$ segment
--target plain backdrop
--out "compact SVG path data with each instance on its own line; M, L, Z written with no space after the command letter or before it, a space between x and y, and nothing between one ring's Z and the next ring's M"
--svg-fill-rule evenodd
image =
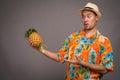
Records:
M29 45L25 37L25 31L30 28L34 28L40 33L43 38L48 50L55 52L57 52L61 47L65 38L71 34L72 32L81 30L83 27L81 20L81 18L78 12L78 10L82 8L87 2L92 2L96 3L99 7L102 14L102 18L99 20L98 25L97 25L101 33L108 37L111 41L112 47L113 45L114 57L114 72L106 74L102 79L103 80L120 80L120 75L119 77L120 69L120 41L119 43L120 37L120 8L119 10L120 4L120 0L0 0L0 80L65 80L65 75L66 77L65 70L65 64L58 63L52 60L41 54L29 46Z

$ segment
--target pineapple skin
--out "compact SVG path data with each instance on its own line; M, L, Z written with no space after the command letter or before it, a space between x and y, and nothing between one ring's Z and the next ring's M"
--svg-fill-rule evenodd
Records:
M33 32L28 38L29 38L30 42L32 45L32 46L37 47L39 47L42 43L43 41L41 37L37 32Z
M37 31L33 28L30 28L26 31L25 36L28 40L31 45L32 46L37 48L41 48L39 49L44 48L45 48L44 44L43 43L43 39L42 38Z

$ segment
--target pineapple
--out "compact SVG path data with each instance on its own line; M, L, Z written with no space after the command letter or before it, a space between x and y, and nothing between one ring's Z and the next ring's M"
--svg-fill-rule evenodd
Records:
M41 36L40 37L39 33L34 29L31 28L27 30L25 35L26 39L27 37L29 41L33 47L40 48L40 49L43 48L44 44L43 46L43 40Z

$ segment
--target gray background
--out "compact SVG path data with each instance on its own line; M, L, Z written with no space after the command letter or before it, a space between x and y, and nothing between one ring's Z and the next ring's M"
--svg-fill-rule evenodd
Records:
M115 69L113 73L109 73L104 76L102 80L119 80L120 78L119 74L120 72L120 48L119 50L120 41L119 43L120 37L119 31L120 29L120 8L119 10L120 5L120 1L118 0L0 0L0 80L65 80L65 64L58 63L48 58L47 58L29 46L27 41L24 36L25 32L27 29L32 27L38 30L39 33L41 34L45 41L46 46L47 44L47 49L56 52L61 48L64 39L72 32L81 30L83 25L82 26L81 18L78 13L78 9L82 8L88 1L96 3L100 8L100 9L103 14L98 24L98 27L101 33L102 33L110 39L113 47L115 59L114 60Z

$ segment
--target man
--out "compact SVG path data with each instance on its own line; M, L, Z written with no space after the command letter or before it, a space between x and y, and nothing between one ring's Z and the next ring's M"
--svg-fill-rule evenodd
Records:
M99 80L103 75L103 74L107 73L111 71L113 71L113 54L112 47L108 38L102 35L98 30L96 25L98 21L101 17L101 14L97 5L93 3L87 3L83 9L80 9L80 15L82 16L82 20L84 27L84 29L78 32L74 32L67 38L66 38L62 47L59 51L58 53L55 53L47 50L43 48L39 50L38 48L38 50L48 57L59 62L65 62L67 63L66 68L67 66L66 72L67 70L67 75L66 80Z

